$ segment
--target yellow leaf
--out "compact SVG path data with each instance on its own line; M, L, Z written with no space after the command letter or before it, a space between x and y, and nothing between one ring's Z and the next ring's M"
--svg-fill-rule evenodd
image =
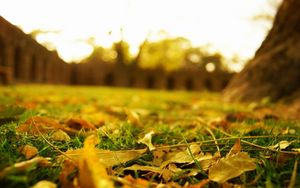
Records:
M250 157L247 152L242 152L222 158L215 164L211 167L209 169L209 179L216 182L221 183L223 183L232 178L237 177L244 173L244 172L254 170L256 169L255 160L251 158Z
M152 166L144 166L136 164L133 165L129 167L127 167L123 170L129 170L138 171L136 170L144 171L148 171L153 172L159 174L162 172L162 169L158 167Z
M197 144L189 146L193 156L192 157L188 150L188 149L181 151L172 152L167 154L166 158L162 164L161 167L162 168L172 163L192 163L196 162L193 160L197 160L203 169L208 167L211 162L215 160L213 156L209 153L205 154L201 152L200 147L200 145L195 145Z
M293 148L292 151L300 152L300 148Z
M289 145L293 143L293 141L289 142L290 141L280 141L280 142L273 146L269 146L270 149L280 149L278 150L286 149Z
M106 168L110 167L127 162L131 160L135 159L147 151L147 148L144 149L132 150L111 151L107 150L95 149L96 157L97 157L97 161L101 162ZM77 159L81 157L85 151L84 149L79 149L75 150L70 150L66 152L65 153L65 154L73 159Z
M55 188L58 186L54 183L49 181L43 180L41 181L40 181L30 188Z
M0 179L4 178L7 175L11 173L20 172L26 171L27 170L33 166L35 165L44 166L49 166L50 162L49 163L50 158L38 157L36 157L29 160L20 162L8 167L4 168L0 173Z
M113 188L114 186L113 182L112 181L109 177L107 173L104 165L98 160L95 147L96 144L99 143L99 139L96 135L92 135L88 137L87 137L85 141L84 142L83 152L80 159L79 160L79 183L80 187L99 188Z
M146 147L148 147L150 151L155 150L155 148L152 144L151 139L152 141L152 136L154 133L154 131L152 131L148 133L144 136L144 138L138 140L138 143L142 143L146 145L148 146Z

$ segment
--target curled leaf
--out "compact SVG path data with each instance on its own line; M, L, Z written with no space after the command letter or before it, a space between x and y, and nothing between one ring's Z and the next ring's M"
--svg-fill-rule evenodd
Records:
M7 175L11 173L20 172L26 171L27 170L33 166L35 165L42 166L49 166L50 162L49 163L50 158L38 157L36 157L29 160L20 162L8 167L4 168L0 173L0 179L4 178Z
M290 142L288 141L283 140L285 141L280 141L280 142L273 146L269 146L270 149L277 149L281 150L285 149L290 145L294 142L292 141Z
M152 132L147 133L143 138L138 140L138 143L142 143L146 145L148 146L146 147L148 147L150 151L155 150L155 147L153 145L151 139L152 141L152 136L154 133L154 131L150 131Z
M66 123L67 127L68 127L74 130L79 130L83 129L88 130L94 130L97 128L94 125L82 119L76 118L73 118L69 119Z

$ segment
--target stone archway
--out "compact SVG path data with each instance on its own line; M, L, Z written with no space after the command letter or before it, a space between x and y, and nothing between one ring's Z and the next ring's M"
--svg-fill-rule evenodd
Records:
M147 77L146 84L147 89L154 89L155 85L155 80L154 76L151 75Z
M21 70L22 72L21 67L22 55L22 51L21 47L17 46L14 51L14 76L17 80L20 79L21 75Z
M194 85L194 80L191 78L187 78L185 81L185 89L189 91L194 90L195 86L194 87L195 83Z
M174 90L175 88L175 79L172 77L168 77L167 80L167 89L170 90Z
M109 74L105 75L104 80L105 85L108 86L114 86L115 85L115 81L114 74L112 73L107 73Z
M0 84L2 83L6 83L7 81L5 72L6 60L5 48L5 44L1 37L0 38Z
M6 47L4 42L2 38L0 36L0 66L5 66L6 64L6 59L5 52L6 48L4 47Z
M38 67L37 62L37 58L35 54L34 53L31 57L30 70L30 82L34 82L37 81L37 69Z

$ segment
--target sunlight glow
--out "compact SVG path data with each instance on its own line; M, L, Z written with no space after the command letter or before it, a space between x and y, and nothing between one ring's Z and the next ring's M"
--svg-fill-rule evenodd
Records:
M206 72L211 72L215 71L215 64L211 62L209 63L207 63L205 67L205 69L208 71Z
M219 51L227 57L231 57L235 53L244 58L250 58L261 43L270 25L259 23L252 20L254 15L266 9L267 5L266 1L256 0L228 0L224 1L218 0L154 0L150 1L146 0L78 0L74 1L50 0L41 1L37 0L18 1L16 0L1 0L1 4L0 11L2 16L14 24L20 27L27 33L37 29L46 30L55 30L61 32L43 34L37 37L38 42L50 46L50 48L56 48L60 56L67 61L79 61L92 52L92 46L86 42L91 37L95 37L95 44L106 47L110 46L113 42L124 38L131 46L131 53L137 53L138 47L145 39L148 34L158 33L162 30L166 31L169 36L182 36L190 39L193 45L202 45L211 44L214 51ZM122 35L120 31L121 27L123 30Z

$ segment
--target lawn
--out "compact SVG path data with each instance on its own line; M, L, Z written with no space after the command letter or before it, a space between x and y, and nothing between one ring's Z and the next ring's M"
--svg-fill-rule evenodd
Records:
M283 119L272 113L272 107L277 106L265 100L259 103L243 104L223 102L220 94L207 92L161 91L116 88L31 85L0 86L0 187L46 187L122 187L233 187L300 187L300 170L298 166L300 151L300 121Z

